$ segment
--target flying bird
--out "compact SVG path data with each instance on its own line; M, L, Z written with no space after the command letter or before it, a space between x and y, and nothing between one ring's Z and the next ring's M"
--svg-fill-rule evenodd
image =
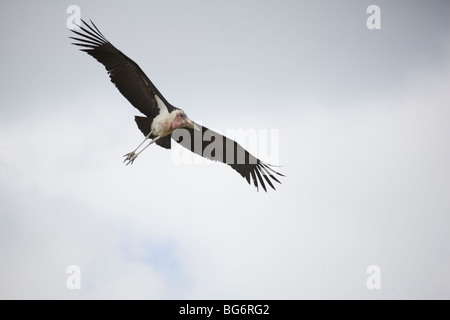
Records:
M136 63L112 45L99 30L91 20L91 25L82 20L80 31L72 30L78 37L68 37L78 42L72 43L83 48L79 49L87 53L103 64L107 71L111 81L128 101L145 116L135 116L135 121L138 127L145 137L144 141L133 151L126 154L124 162L131 165L141 152L154 143L166 149L171 149L171 139L189 150L205 158L227 164L245 178L250 185L254 185L259 191L259 185L267 192L266 183L275 190L273 182L281 183L276 176L285 176L274 170L272 165L265 163L251 154L235 141L196 123L189 119L185 112L169 103ZM151 141L139 151L138 150L147 140Z

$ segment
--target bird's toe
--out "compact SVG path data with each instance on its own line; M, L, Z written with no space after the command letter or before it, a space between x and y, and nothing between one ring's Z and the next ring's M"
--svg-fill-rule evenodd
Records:
M124 155L124 157L126 157L124 161L125 162L131 159L135 154L134 152L131 152Z
M132 153L127 154L125 159L124 162L129 161L125 164L127 165L132 164L137 157L137 153L136 155L134 152L130 152Z

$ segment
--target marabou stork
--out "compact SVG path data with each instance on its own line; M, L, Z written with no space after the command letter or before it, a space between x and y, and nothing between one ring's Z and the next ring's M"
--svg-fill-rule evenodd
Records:
M162 95L137 64L116 48L106 39L91 20L91 25L82 20L82 25L77 27L82 31L70 30L82 38L69 37L77 42L72 44L83 47L81 51L86 52L105 66L111 80L126 99L146 117L135 116L136 124L145 137L144 141L133 151L124 156L127 164L131 164L142 151L153 143L167 149L171 149L171 139L193 152L208 159L222 162L230 166L246 179L249 184L253 184L258 190L260 185L267 192L265 183L274 189L273 181L280 182L275 175L284 176L275 171L272 166L263 162L252 155L236 142L203 126L198 125L188 118L184 111L171 105ZM149 139L152 141L138 152L139 148Z

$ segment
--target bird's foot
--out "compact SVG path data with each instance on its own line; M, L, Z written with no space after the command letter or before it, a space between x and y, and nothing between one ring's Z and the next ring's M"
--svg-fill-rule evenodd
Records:
M133 151L129 153L123 156L126 157L124 161L125 162L127 162L126 165L132 164L137 157L139 155L137 154Z

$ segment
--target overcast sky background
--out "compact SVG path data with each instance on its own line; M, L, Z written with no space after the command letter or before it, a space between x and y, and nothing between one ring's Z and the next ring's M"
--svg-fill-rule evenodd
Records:
M0 299L21 298L264 299L353 298L370 299L450 299L450 18L450 1L209 1L12 1L0 0L0 56ZM137 63L171 103L184 109L190 118L223 132L233 129L279 130L278 161L285 176L276 191L258 192L229 167L219 164L174 164L171 152L156 146L149 147L131 166L124 166L122 157L143 139L132 118L139 114L110 82L105 70L99 63L70 44L66 8L73 3L81 7L81 18L93 20L108 40ZM373 3L381 7L381 30L368 30L366 8ZM78 265L81 269L81 290L66 289L67 266ZM366 268L372 264L381 267L381 290L368 290Z

